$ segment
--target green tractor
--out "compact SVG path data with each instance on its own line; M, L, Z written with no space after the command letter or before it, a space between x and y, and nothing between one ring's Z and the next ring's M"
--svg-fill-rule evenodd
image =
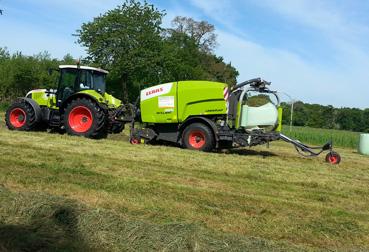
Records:
M104 137L109 133L119 133L123 130L125 122L124 115L127 110L127 106L123 105L122 102L106 92L106 84L105 79L108 72L98 68L76 65L61 65L56 71L60 72L57 90L47 89L39 89L30 91L25 97L19 98L9 107L6 113L6 125L10 130L29 131L35 130L54 129L58 131L65 131L71 135L84 136L90 138L100 138Z

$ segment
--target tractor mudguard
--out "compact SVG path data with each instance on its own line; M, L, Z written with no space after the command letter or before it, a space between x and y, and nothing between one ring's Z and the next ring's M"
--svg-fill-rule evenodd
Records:
M106 109L107 109L107 106L104 106L102 97L101 100L94 96L90 94L86 93L77 93L72 95L62 103L60 107L61 109L65 109L68 104L73 100L78 98L82 98L84 97L92 100L96 102L101 108Z
M218 131L217 127L213 121L208 118L199 116L197 117L192 117L188 119L182 124L181 124L180 128L180 132L181 132L189 125L193 123L198 122L203 123L211 127L211 128L213 132L215 137L216 142L217 144L219 139L218 135Z
M30 98L23 97L19 97L21 98L18 98L18 100L22 100L26 102L31 105L35 112L36 122L40 122L42 119L42 111L40 107L37 103L37 102Z

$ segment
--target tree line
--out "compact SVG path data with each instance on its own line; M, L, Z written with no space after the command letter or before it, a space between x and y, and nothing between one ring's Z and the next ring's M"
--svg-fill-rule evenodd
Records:
M316 128L336 129L343 130L347 130L361 132L369 132L369 108L365 109L351 108L335 108L331 105L325 106L317 104L310 104L299 101L299 102L294 103L293 120L293 125L298 126L304 126ZM286 103L282 103L283 111L283 119L282 123L286 125L290 124L291 105Z
M75 64L75 61L71 55L67 54L62 60L52 59L50 54L46 52L40 53L36 55L30 56L23 55L21 52L10 54L7 48L0 48L0 104L4 107L17 97L22 97L30 90L38 88L56 88L56 81L57 77L56 74L50 75L48 73L48 68L56 68L61 64Z

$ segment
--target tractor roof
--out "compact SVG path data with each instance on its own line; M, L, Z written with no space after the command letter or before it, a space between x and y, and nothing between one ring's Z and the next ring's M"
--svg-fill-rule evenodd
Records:
M80 69L89 70L91 70L107 74L109 73L108 71L98 68L91 67L87 66L79 66ZM69 68L76 69L79 67L76 65L61 65L60 64L59 69L64 69Z

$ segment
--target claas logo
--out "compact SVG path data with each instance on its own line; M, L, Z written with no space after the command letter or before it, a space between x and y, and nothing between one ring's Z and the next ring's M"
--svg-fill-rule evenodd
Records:
M165 91L164 90L162 87L161 88L157 88L152 90L150 90L146 92L146 96L147 96L161 92Z

